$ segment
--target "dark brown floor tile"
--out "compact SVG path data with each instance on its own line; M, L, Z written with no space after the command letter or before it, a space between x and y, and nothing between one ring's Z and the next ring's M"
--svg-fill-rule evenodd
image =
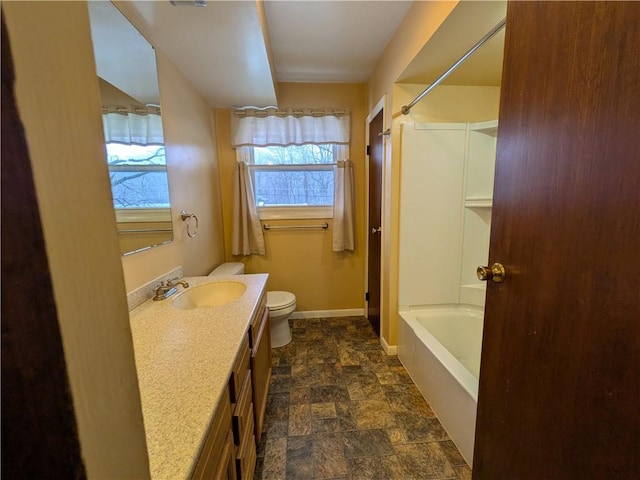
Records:
M290 393L273 392L270 390L267 397L267 408L270 408L274 406L288 406L290 402Z
M288 424L288 420L282 421L274 421L271 419L267 419L264 424L263 432L263 436L267 439L276 438L284 438L288 436L289 432Z
M289 365L278 365L276 366L272 366L272 375L290 375L291 373L291 366Z
M272 375L269 387L269 391L272 393L288 393L290 390L292 381L290 375Z
M353 405L354 402L336 402L336 410L338 418L340 425L340 430L345 431L356 430L358 427L356 422L357 418Z
M287 445L286 452L287 456L286 461L286 473L287 479L314 479L313 464L313 442L311 436L301 436L299 437L290 437Z
M306 363L307 357L307 350L306 348L298 347L294 356L290 359L289 364L292 365L301 365Z
M400 396L410 396L414 395L421 396L421 394L417 387L413 384L393 384L391 385L384 385L383 389L387 397Z
M311 408L310 404L298 404L289 406L289 412L288 435L293 436L309 435L311 432Z
M339 385L325 385L323 386L313 386L310 388L311 392L311 402L314 403L332 402L343 401L347 401L350 399L348 390L345 386Z
M349 480L408 480L411 478L406 476L403 470L397 455L391 455L389 456L352 458L348 459L349 475Z
M472 480L472 471L469 467L465 465L466 466L458 466L454 467L455 472L456 470L458 480Z
M402 444L407 443L407 438L404 429L396 427L386 429L387 436L392 445Z
M267 402L266 411L270 413L265 418L265 422L277 422L288 421L289 397L289 393L277 393L268 395Z
M361 365L344 365L343 368L343 374L356 374L364 372Z
M383 371L385 372L376 373L377 379L378 377L378 382L383 385L388 385L401 383L399 380L398 376L393 372L387 371Z
M455 467L460 466L468 466L464 458L460 453L451 439L446 441L440 442L440 446L447 457L451 465Z
M337 371L336 365L334 364L318 363L320 364L297 364L292 366L292 387L313 386L332 385L336 383Z
M264 461L262 467L262 480L284 480L286 476L287 444L287 438L279 438L277 439L271 439L267 440L265 448Z
M329 479L344 476L348 474L347 464L343 449L342 433L328 433L322 434L314 435L313 444L313 452L314 474L316 479Z
M312 433L316 434L321 433L333 433L343 431L342 426L340 419L336 417L337 418L312 418Z
M344 346L340 346L337 351L340 363L345 366L360 366L360 359L356 350L349 347Z
M311 414L313 419L320 418L337 418L337 414L334 402L326 402L322 403L311 403Z
M293 405L295 404L310 403L311 400L310 389L309 387L295 387L290 390L290 404Z
M385 430L379 429L372 429L370 430L361 430L346 432L343 433L344 448L344 453L347 458L351 458L369 456L374 456L389 455L394 453L392 444Z
M411 412L400 412L395 414L398 425L403 428L408 442L438 442L450 439L448 435L436 417L430 418L424 417Z
M393 367L402 367L402 364L397 356L386 356L385 359L385 363L390 366Z
M394 396L385 396L393 412L409 412L415 414L422 415L426 417L435 417L435 414L428 404L422 397L418 397L414 395L396 395Z
M391 411L387 402L378 400L366 400L354 402L352 407L355 415L356 424L358 429L387 428L397 426L395 415Z
M440 480L447 479L457 479L457 474L449 462L439 443L436 442L424 443L400 445L393 446L404 470L408 477L415 480L434 479Z
M359 372L349 373L341 373L335 381L339 384L348 385L357 384L361 385L368 384L379 384L378 378L375 372L368 370L363 370Z
M382 388L380 384L376 383L370 383L361 385L361 390L366 400L371 400L386 401L386 397Z
M359 356L363 362L367 362L369 364L382 364L386 366L384 359L385 354L379 349L374 350L367 350L359 352Z
M291 365L293 359L296 356L297 350L295 343L291 343L286 346L274 349L272 349L272 365L280 366L285 365Z
M390 370L397 374L401 384L402 383L413 384L413 380L403 366L392 366L391 365Z

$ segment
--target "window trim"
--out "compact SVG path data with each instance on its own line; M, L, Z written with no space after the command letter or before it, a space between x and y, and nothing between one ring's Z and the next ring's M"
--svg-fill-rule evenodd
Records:
M172 216L170 207L164 208L115 208L116 219L117 223L127 223L150 222L157 222L172 221Z

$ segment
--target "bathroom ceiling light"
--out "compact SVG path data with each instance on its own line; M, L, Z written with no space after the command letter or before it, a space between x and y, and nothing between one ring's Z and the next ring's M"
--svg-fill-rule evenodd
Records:
M172 6L185 6L206 7L207 5L207 1L205 0L169 0Z

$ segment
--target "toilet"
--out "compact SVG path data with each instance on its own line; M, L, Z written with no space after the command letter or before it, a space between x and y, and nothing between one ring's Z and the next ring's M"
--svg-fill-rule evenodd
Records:
M271 345L273 349L287 345L292 339L288 320L290 316L296 309L296 298L294 294L286 291L268 291L266 304L270 312L269 319L270 317ZM239 262L228 262L222 264L213 270L208 276L215 277L244 274L244 264Z

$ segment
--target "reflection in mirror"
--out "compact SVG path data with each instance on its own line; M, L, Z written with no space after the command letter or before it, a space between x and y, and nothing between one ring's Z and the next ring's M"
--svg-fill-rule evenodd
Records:
M88 1L95 59L101 94L103 123L109 172L121 251L123 255L171 241L173 236L165 152L154 49L116 8L108 1Z

